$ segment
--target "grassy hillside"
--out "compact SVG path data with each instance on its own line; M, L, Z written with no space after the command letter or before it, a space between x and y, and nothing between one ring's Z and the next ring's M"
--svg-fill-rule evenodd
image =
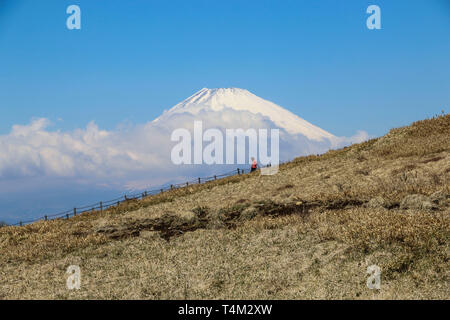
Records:
M450 173L450 115L417 122L410 126L391 130L386 136L319 156L302 157L281 166L279 173L273 176L259 176L257 172L171 191L139 201L130 201L101 213L84 214L71 219L36 223L23 227L0 227L0 299L33 298L182 299L186 298L251 299L449 299ZM66 268L73 264L79 265L82 272L81 289L73 292L66 289ZM381 290L367 289L367 267L374 264L381 268Z

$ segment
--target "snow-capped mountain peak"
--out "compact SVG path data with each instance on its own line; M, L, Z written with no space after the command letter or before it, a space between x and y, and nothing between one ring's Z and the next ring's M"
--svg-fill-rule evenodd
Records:
M255 114L259 114L267 118L271 121L278 127L285 130L291 134L301 134L309 139L319 141L326 139L333 139L333 135L301 118L289 111L271 102L261 98L244 89L236 88L220 88L212 89L204 88L173 107L167 112L155 120L155 122L179 113L189 113L195 115L202 111L213 111L220 112L226 108L230 108L236 111L246 111Z

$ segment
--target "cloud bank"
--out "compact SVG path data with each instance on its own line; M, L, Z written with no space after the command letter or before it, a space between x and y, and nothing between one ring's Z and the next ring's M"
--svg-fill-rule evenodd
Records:
M100 129L94 122L90 122L85 128L67 132L51 129L51 122L46 118L34 119L27 125L14 125L9 134L0 136L0 180L37 177L62 177L76 181L92 183L97 185L110 184L132 188L144 188L145 184L154 185L173 180L178 177L195 176L204 171L221 170L216 166L200 167L184 165L178 166L173 165L170 158L171 149L177 143L170 141L171 132L177 128L186 128L192 132L194 120L202 120L206 128L217 128L223 131L228 128L275 128L267 118L246 112L231 110L220 112L204 112L196 115L180 114L172 117L170 123L151 122L141 125L137 125L124 129L118 129L109 131ZM300 135L292 135L280 129L280 160L287 160L300 155L322 153L331 148L336 148L367 140L368 134L360 130L354 137L336 137L333 141L313 142Z

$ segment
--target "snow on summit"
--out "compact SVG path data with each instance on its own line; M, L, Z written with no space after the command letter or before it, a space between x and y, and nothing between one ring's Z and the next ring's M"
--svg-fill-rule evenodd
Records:
M244 89L236 88L220 88L212 89L204 88L176 105L154 121L168 120L173 115L186 113L196 115L203 111L214 111L218 113L222 112L228 108L237 111L245 111L257 115L261 115L274 123L274 125L293 135L300 134L311 140L320 141L325 139L332 140L337 137L303 119L289 111L271 102L261 98Z

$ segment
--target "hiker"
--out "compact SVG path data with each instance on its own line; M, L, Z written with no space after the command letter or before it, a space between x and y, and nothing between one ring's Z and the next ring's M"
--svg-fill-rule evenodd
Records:
M252 172L256 170L257 168L257 162L255 158L253 157L250 159L252 160L251 171Z

